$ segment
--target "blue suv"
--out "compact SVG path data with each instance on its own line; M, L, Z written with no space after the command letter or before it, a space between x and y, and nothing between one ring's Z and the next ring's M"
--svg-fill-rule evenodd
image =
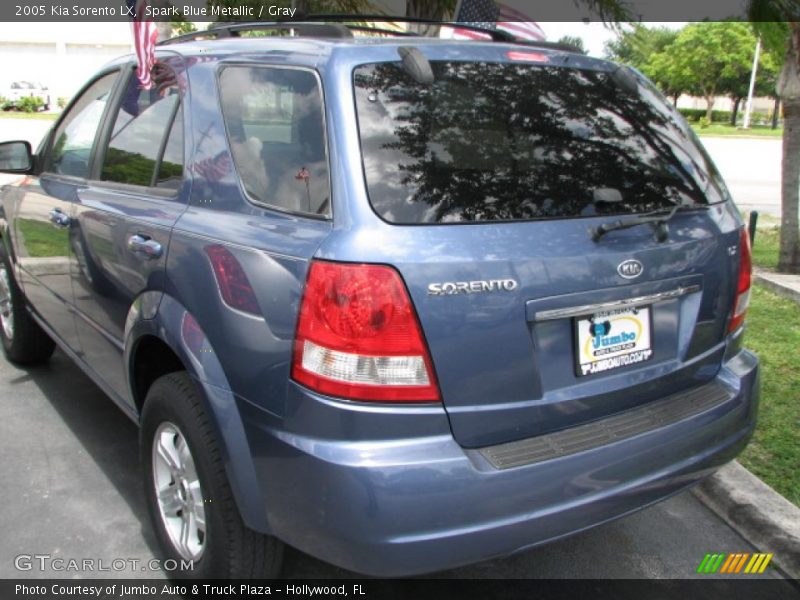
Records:
M284 543L343 568L385 577L418 574L508 554L628 514L687 488L739 454L756 426L759 363L741 344L750 289L750 247L742 220L714 165L684 120L639 72L553 45L361 35L361 28L327 23L291 24L295 36L240 36L248 28L284 33L286 26L231 25L160 44L152 73L140 73L131 56L109 64L78 93L34 154L25 142L0 143L0 170L20 175L1 192L0 334L7 359L24 365L46 361L57 344L140 428L142 477L149 510L165 556L183 561L185 577L264 577L278 573Z

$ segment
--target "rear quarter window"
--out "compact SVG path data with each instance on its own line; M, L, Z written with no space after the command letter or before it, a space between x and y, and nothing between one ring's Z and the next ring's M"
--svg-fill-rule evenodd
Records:
M686 125L676 119L674 112L645 85L638 94L624 92L607 72L525 64L433 61L434 83L426 85L412 80L397 63L366 64L354 69L354 84L362 153L369 198L376 213L389 222L411 224L525 220L649 212L677 205L723 201L726 193L714 168Z
M221 72L219 81L223 115L230 146L238 174L249 197L259 203L289 211L325 216L330 214L330 192L321 89L316 75L309 70L259 66L228 66Z

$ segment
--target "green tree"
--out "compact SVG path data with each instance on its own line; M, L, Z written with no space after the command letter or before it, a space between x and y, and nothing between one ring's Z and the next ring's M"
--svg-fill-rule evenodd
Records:
M673 103L677 103L678 96L685 91L685 83L676 79L667 67L667 61L663 54L664 49L674 42L678 34L676 30L669 29L665 27L649 27L636 23L620 29L617 38L605 44L604 53L606 58L632 66L646 75L663 91L666 96L673 98ZM656 56L665 58L654 60Z
M800 196L800 8L797 3L780 0L748 0L748 14L752 27L763 40L765 55L760 61L756 89L757 95L775 95L784 107L782 186L782 215L780 252L778 269L785 272L800 273L800 237L798 211ZM688 52L690 58L698 58L688 47L666 49L671 43L654 52L650 41L657 36L641 25L621 26L619 38L606 45L606 57L627 63L643 71L668 95L676 98L679 93L696 89L697 79L689 69L674 69L672 58L679 52ZM731 62L723 77L713 87L734 98L746 95L738 85L749 77L753 48L751 40L750 46ZM730 27L731 23L715 24ZM732 26L741 33L739 25ZM738 76L731 77L736 71L740 72ZM734 86L731 79L740 82ZM701 22L692 27L705 25Z
M170 22L172 36L181 35L197 31L197 29L193 23L182 19L177 19Z
M780 58L768 48L763 48L760 53L754 90L754 96L766 96L775 97L777 78L780 71ZM735 126L740 106L747 97L749 91L750 75L749 69L747 73L743 72L723 79L720 83L720 91L729 97L733 103L730 123ZM757 37L750 27L749 42L751 46L751 56L755 49ZM752 67L752 55L751 57L751 69Z
M677 31L663 27L650 27L637 23L620 29L616 38L606 43L604 49L604 55L608 59L627 64L645 73L647 66L652 56L662 51L677 38Z
M565 35L560 38L556 41L559 43L574 47L582 52L586 52L584 43L582 38L578 36Z
M747 81L750 73L755 40L749 26L742 22L703 22L690 24L680 30L674 41L650 59L650 64L656 75L655 79L665 85L703 97L706 101L707 119L711 120L715 98L719 95L729 93L732 82Z
M456 0L407 0L405 14L406 17L439 21L447 21L452 20L456 6ZM423 35L438 35L439 26L420 24L412 24L409 29Z

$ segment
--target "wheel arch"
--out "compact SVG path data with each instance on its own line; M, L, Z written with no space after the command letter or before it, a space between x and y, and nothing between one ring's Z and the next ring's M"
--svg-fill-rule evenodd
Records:
M166 294L147 292L136 299L131 308L126 322L124 358L130 396L140 417L149 386L160 376L179 370L185 370L196 383L202 403L220 443L227 476L238 508L244 522L248 527L261 533L270 533L266 509L258 482L252 456L235 397L214 351L198 322L178 300Z

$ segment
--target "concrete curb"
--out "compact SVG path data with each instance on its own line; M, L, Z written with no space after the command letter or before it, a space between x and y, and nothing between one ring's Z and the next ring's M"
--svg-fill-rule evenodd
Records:
M757 268L754 272L754 277L756 282L777 294L800 303L800 275L796 275L772 272Z
M775 554L772 561L792 578L800 580L800 509L787 500L737 462L733 461L723 467L714 475L693 489L693 494L718 515L736 531L761 551Z

